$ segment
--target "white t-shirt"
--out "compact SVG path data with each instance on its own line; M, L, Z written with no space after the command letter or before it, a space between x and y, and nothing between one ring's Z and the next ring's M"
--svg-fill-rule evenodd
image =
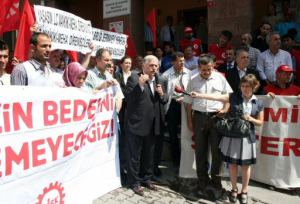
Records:
M11 84L10 81L10 74L5 73L1 76L0 77L0 85L10 85Z

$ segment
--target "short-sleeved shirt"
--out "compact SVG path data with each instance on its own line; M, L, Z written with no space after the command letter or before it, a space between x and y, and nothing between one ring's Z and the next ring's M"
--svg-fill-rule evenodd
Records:
M45 63L47 64L42 64L34 59L29 59L31 60L26 61L15 66L12 72L11 77L11 85L35 86L54 86L59 87L64 86L64 84L61 76L59 76L55 73L53 73L48 62Z
M85 84L90 90L94 90L107 80L112 80L113 78L113 76L107 71L106 71L102 74L98 69L97 67L92 68L94 69L88 70L88 75ZM117 88L115 97L119 99L123 99L124 97L124 96L122 92L119 84L117 84Z
M188 85L187 91L188 93L193 91L201 93L218 94L227 94L232 93L232 90L230 86L223 75L217 72L213 71L208 79L205 79L200 76L200 72L192 76L189 84ZM193 98L189 96L186 95L184 98L184 102L189 103L187 104L192 104L192 109L197 111L204 112L214 112L218 111L223 108L223 102L216 101L197 98Z

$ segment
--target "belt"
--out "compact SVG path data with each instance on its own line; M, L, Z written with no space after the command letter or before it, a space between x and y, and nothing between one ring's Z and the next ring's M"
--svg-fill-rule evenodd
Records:
M195 110L193 110L194 115L195 114L204 115L208 117L211 117L217 114L219 112L203 112Z

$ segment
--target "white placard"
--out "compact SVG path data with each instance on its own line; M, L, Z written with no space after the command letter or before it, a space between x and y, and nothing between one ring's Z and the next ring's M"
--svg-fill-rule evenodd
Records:
M112 58L115 59L120 59L125 55L127 42L127 37L126 35L113 32L111 32L95 28L93 28L93 41L96 47L95 52L94 51L93 56L97 50L101 48L105 48L109 50L112 54Z
M111 31L119 33L124 33L123 25L124 25L123 21L120 21L116 22L110 22L109 25L109 31Z
M92 40L92 31L91 22L83 19L73 14L64 11L49 7L35 5L34 7L37 25L38 27L38 31L47 33L50 37L52 41L52 49L56 49L69 50L81 52L85 53L90 51L89 46Z
M103 18L109 18L119 16L127 15L131 13L131 0L103 0Z

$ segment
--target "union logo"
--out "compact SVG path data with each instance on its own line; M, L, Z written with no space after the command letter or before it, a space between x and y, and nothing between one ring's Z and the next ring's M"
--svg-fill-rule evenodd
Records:
M44 188L42 193L38 196L38 202L35 204L64 204L64 200L63 200L65 196L64 192L64 188L62 185L62 183L56 182L54 183L50 183L50 185L49 186Z

